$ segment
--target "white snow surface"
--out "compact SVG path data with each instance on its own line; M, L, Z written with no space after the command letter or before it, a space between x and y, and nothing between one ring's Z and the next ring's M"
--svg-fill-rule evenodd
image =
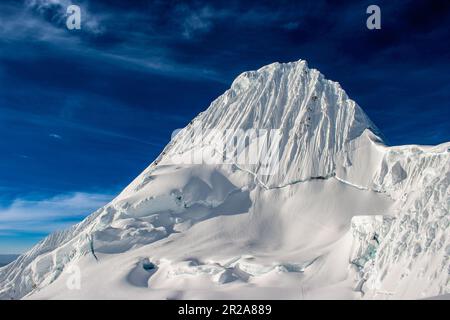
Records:
M450 143L434 146L386 146L376 128L357 104L349 98L338 83L327 80L317 70L309 69L306 62L276 63L240 75L228 90L174 137L158 158L113 201L68 230L52 234L9 265L0 269L0 299L365 299L417 299L449 296L450 291L449 277L450 271ZM279 170L273 175L263 174L259 165L213 164L178 164L172 160L182 158L191 151L211 148L217 138L213 133L197 145L190 143L200 129L279 129L281 133ZM74 266L80 269L80 288L67 286L73 279Z

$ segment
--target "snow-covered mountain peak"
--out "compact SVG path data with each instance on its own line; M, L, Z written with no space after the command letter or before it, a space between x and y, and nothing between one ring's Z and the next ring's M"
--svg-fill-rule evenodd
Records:
M314 69L309 69L306 60L300 60L295 62L282 63L276 62L270 64L262 67L256 70L246 71L237 76L235 80L232 82L231 89L237 92L249 89L250 88L250 84L257 85L258 81L272 77L277 73L286 72L297 72L304 73L309 72L318 73L318 71Z
M378 131L360 107L350 99L338 83L328 80L317 70L309 69L305 60L291 63L276 63L239 75L229 89L214 101L187 126L176 134L157 159L114 200L68 230L52 234L11 264L0 269L0 299L21 298L135 298L139 299L246 298L250 299L287 298L291 299L340 298L421 298L450 292L448 261L450 249L450 173L450 144L435 147L411 146L386 147L379 136ZM83 279L79 290L68 289L72 267L80 268ZM272 143L268 149L260 148L267 141ZM227 142L240 140L230 147Z
M350 99L338 83L328 80L317 70L309 69L305 60L295 62L287 63L274 63L253 71L244 72L233 81L231 88L213 102L207 110L199 115L191 124L180 132L171 143L162 160L169 163L175 156L210 146L222 138L217 135L222 135L225 130L267 130L276 131L280 139L276 153L262 160L267 162L276 163L276 172L261 172L262 163L253 164L241 163L242 167L254 173L269 186L285 185L298 180L318 176L327 176L333 173L336 166L336 155L342 151L348 143L358 137L367 129L377 132L376 128L360 107ZM216 129L214 133L208 134L207 129Z

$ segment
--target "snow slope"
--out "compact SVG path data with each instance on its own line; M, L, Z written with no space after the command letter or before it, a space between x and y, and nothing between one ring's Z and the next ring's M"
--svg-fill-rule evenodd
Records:
M309 69L305 61L284 64L275 63L240 75L228 90L174 137L158 158L114 200L71 229L51 235L11 264L0 269L0 298L61 299L197 299L255 298L276 299L353 299L426 298L449 293L450 219L450 143L434 147L416 146L386 147L378 131L359 106L347 96L337 83L327 80L317 70ZM246 144L225 151L237 157L226 158L220 143L234 135L225 133L253 128L271 130L276 129L278 152L268 153L263 162L251 163L238 161L253 151L251 146L262 138L257 134L249 135ZM75 289L68 286L75 266L81 271L81 287ZM207 164L194 159L197 154L207 155Z

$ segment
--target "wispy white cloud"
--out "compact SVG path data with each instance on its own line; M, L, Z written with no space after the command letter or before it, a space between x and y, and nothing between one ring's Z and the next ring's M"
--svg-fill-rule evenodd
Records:
M237 24L244 26L267 24L277 22L281 23L287 19L286 13L282 11L278 11L261 6L252 7L244 10L236 6L229 6L225 8L220 8L214 7L208 4L198 5L179 4L174 8L172 16L173 22L181 27L182 31L182 36L186 39L192 40L201 35L211 32L215 24L222 22ZM285 23L285 27L296 28L300 25L295 21Z
M49 232L67 227L82 217L86 216L103 206L111 200L113 196L109 194L93 193L77 192L73 193L63 194L46 199L32 200L20 198L16 199L9 205L5 207L0 207L0 232L4 233L19 232Z
M79 6L81 10L81 14L83 25L83 31L98 34L103 32L101 25L100 15L92 15L88 7L88 2L74 3L69 0L25 0L25 8L37 13L48 21L55 25L64 26L67 18L67 8L71 5L75 4Z
M89 0L78 3L82 10L82 32L71 32L66 29L65 24L67 6L73 3L68 0L25 0L25 6L0 5L2 11L8 14L0 13L0 39L40 42L57 47L60 50L68 50L83 57L93 57L110 63L151 73L160 73L174 77L201 79L206 79L228 84L229 79L211 65L203 61L181 60L177 59L177 54L172 47L177 42L189 41L193 42L212 32L215 26L225 23L246 27L263 23L269 24L278 21L283 21L286 17L282 14L261 6L243 9L238 6L219 7L215 5L201 2L188 4L184 3L170 6L167 13L170 18L164 28L159 27L157 14L161 11L157 3L150 3L148 12L143 12L130 10L123 14L106 7L104 11L90 11ZM131 28L123 21L135 21L137 28ZM103 44L99 47L95 46L98 42ZM11 55L7 50L2 54ZM20 53L29 56L33 53ZM288 26L293 27L295 21Z
M91 57L124 67L127 66L151 73L160 73L176 77L209 79L220 82L224 80L213 70L201 66L176 62L174 59L170 58L170 50L165 46L165 41L180 35L170 33L166 34L147 32L143 30L131 30L116 12L93 13L89 11L89 2L85 1L80 4L82 15L81 31L68 31L65 25L67 6L73 3L67 0L26 0L24 5L19 4L10 5L0 4L0 39L12 43L16 41L37 42L52 46L60 50L67 50L84 57ZM182 32L187 37L192 37L195 33L208 30L210 23L208 19L212 19L218 15L206 7L199 11L175 9L173 13L181 24ZM139 21L144 20L142 12L129 12L126 21L132 20ZM96 47L91 40L101 38L104 34L108 45L100 48ZM17 54L25 56L29 59L33 56L34 52L21 52ZM4 50L0 55L10 56L11 52ZM110 38L114 38L117 42L108 43Z
M243 7L235 4L225 7L206 2L181 3L162 7L159 2L148 3L148 10L144 12L132 9L122 12L107 6L97 5L94 9L87 0L79 1L75 3L81 7L82 15L82 27L80 32L72 32L66 29L65 24L67 6L73 3L69 0L25 0L25 5L0 5L1 9L0 39L41 42L63 51L67 50L81 57L93 58L123 67L151 73L157 73L179 78L198 79L205 79L228 84L230 79L220 71L221 66L216 66L208 61L198 61L179 56L177 44L189 42L194 43L214 31L214 27L229 24L244 28L264 24L278 24L287 28L298 27L298 23L284 12L271 9L262 5ZM159 15L163 9L168 18L161 23ZM28 59L33 56L33 52L19 52L20 55L25 55ZM135 27L130 28L128 21L134 21ZM5 50L2 55L11 56L11 52Z
M49 137L59 140L62 140L62 136L54 133L50 133L52 134L49 134Z
M207 33L212 27L215 20L222 18L228 15L228 12L223 10L215 10L211 7L207 5L203 6L199 8L193 8L186 4L181 4L176 6L174 10L174 17L182 29L182 34L184 38L190 39L198 34Z
M79 38L75 36L71 36L70 32L66 29L67 7L72 3L67 0L27 0L22 3L21 2L4 4L0 4L1 11L0 16L2 22L0 25L0 35L1 39L10 41L19 40L26 40L36 42L45 42L59 44L69 44L80 43ZM98 35L103 32L100 16L91 14L87 8L87 2L80 5L82 12L82 32L86 34Z

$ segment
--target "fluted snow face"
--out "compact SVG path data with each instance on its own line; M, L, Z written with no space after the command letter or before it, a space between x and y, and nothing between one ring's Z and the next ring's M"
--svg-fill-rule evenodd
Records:
M348 97L338 83L326 80L320 72L314 69L309 69L305 61L284 64L276 63L264 67L256 71L244 72L234 81L230 89L217 99L186 128L175 137L162 160L170 162L171 158L195 149L201 150L203 145L211 145L213 140L221 140L216 136L225 130L268 130L277 133L279 140L273 140L277 145L272 155L260 154L260 163L239 163L242 167L257 174L259 179L271 187L285 185L300 180L333 174L335 167L336 156L349 142L362 134L365 129L376 128L358 105ZM261 170L265 163L275 164L271 170ZM220 132L207 135L207 129L216 129ZM207 138L199 138L198 134L204 134Z

